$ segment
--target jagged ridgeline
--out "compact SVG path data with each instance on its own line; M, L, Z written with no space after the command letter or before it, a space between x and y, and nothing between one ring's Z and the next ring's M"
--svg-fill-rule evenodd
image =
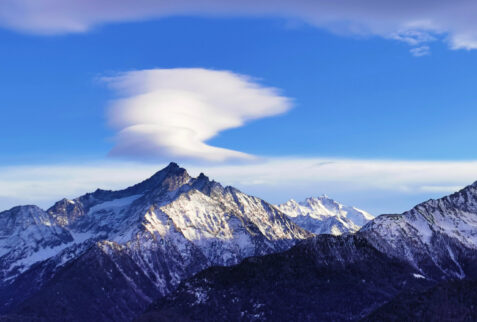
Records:
M429 200L400 215L382 215L373 220L356 233L339 236L321 235L303 241L286 252L247 259L237 266L229 267L212 267L181 283L177 290L155 302L139 320L144 321L161 319L170 320L174 319L209 321L267 320L274 321L354 321L362 319L372 321L476 321L477 312L475 287L477 275L477 182L458 192L438 200Z
M176 164L172 163L143 182L120 191L97 190L72 200L63 199L46 211L34 206L22 206L0 213L0 313L25 318L44 318L48 320L130 320L145 310L153 300L169 293L185 278L213 265L233 265L248 257L284 251L311 234L293 223L289 218L272 205L258 198L247 195L232 187L225 187L202 174L194 178Z
M326 197L310 198L300 203L292 201L276 206L210 180L203 174L194 178L176 164L172 164L141 183L120 191L97 190L72 200L63 199L46 211L34 206L22 206L0 213L0 319L11 321L94 321L169 320L233 321L240 320L329 320L390 319L395 309L397 317L406 317L406 310L415 304L428 315L444 306L431 305L435 298L449 298L461 289L472 298L473 279L477 276L477 183L443 199L427 201L402 214L379 216L375 218L360 209L344 206ZM453 320L472 320L476 310L461 297L452 299L458 311L449 310ZM329 234L315 235L307 230L344 235L334 236ZM414 311L413 320L427 316Z

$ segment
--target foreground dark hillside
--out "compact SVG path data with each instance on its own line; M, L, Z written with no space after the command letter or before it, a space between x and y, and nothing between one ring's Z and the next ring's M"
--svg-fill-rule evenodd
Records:
M428 281L414 276L416 270L407 263L392 259L375 249L366 239L356 235L337 237L329 235L322 235L301 243L290 250L283 253L247 259L239 265L231 267L216 267L208 269L185 281L177 291L150 307L149 311L141 317L139 321L173 320L228 321L251 320L289 321L319 321L354 320L365 316L403 290L409 288L422 289L432 284Z

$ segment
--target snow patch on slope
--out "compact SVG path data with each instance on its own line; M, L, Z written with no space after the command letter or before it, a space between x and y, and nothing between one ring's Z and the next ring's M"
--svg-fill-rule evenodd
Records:
M104 210L113 211L117 211L122 208L124 208L128 206L134 202L136 200L142 196L142 194L137 194L139 195L134 195L109 201L104 202L91 207L88 213L90 214L100 212Z

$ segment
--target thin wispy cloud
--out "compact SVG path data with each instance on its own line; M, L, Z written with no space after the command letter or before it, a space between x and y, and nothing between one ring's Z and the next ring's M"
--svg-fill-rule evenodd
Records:
M109 122L118 132L115 139L116 143L109 155L139 159L164 160L186 160L190 159L217 162L233 160L253 160L255 157L246 153L209 145L205 142L214 137L224 130L239 127L250 121L283 113L291 108L291 102L287 97L281 96L275 88L262 86L250 77L229 72L194 68L187 69L159 69L134 71L103 79L119 94L120 98L112 103L108 113Z
M425 45L424 46L416 47L411 49L410 51L414 56L418 57L425 56L430 54L430 50L429 46Z
M279 1L265 0L261 1L241 0L226 1L214 0L177 1L127 0L111 1L107 0L4 0L0 4L0 24L5 27L28 32L47 34L78 32L85 32L96 26L114 22L134 21L182 15L215 16L252 16L281 17L300 20L315 26L339 33L361 35L376 35L388 38L401 40L415 46L431 41L437 36L447 40L452 49L477 49L477 3L471 0L443 1L423 0L419 1L369 0L358 1L350 0L328 1L320 0L287 0Z

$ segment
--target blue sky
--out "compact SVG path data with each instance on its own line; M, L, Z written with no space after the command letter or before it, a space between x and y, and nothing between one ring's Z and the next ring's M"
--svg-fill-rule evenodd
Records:
M101 76L121 71L155 68L196 67L233 71L259 78L260 83L279 88L283 94L294 99L295 107L284 115L254 121L243 127L224 132L212 140L212 144L264 155L310 155L375 158L436 159L471 159L477 156L472 146L477 130L473 124L477 115L475 91L477 82L476 52L470 51L451 51L443 44L433 43L431 55L421 57L412 57L406 44L373 37L362 39L342 37L305 25L289 27L284 19L210 19L190 18L166 18L160 21L117 24L99 28L91 33L43 37L2 30L0 34L2 70L0 77L3 90L0 100L4 121L0 130L2 141L2 162L34 159L101 157L112 147L108 139L113 134L104 120L105 106L113 96L104 85L94 80Z
M391 161L412 162L444 163L461 162L470 175L448 173L448 177L433 181L432 172L418 184L414 182L408 186L438 187L434 189L397 191L381 186L396 184L393 180L377 187L352 190L339 187L355 183L329 179L329 184L306 185L299 193L292 184L280 190L270 184L235 183L246 192L251 191L274 202L281 202L288 195L295 198L333 192L337 198L379 212L401 211L423 198L439 196L477 179L473 171L477 153L473 147L477 134L476 83L477 53L473 48L453 49L445 33L432 34L432 40L415 43L381 35L384 31L361 34L339 33L294 17L209 17L186 15L104 23L79 32L66 30L45 34L8 25L0 31L0 109L2 113L0 132L0 172L22 166L28 168L86 164L91 168L96 164L133 162L148 169L161 166L169 159L214 172L221 173L225 181L236 182L215 168L227 166L228 161L212 162L165 153L159 159L135 157L134 153L107 156L117 142L118 128L113 125L108 110L125 93L111 88L102 78L130 72L154 69L195 68L214 71L227 71L231 76L246 75L251 83L265 89L274 88L274 95L290 99L283 111L257 117L240 125L226 128L205 141L208 145L241 152L263 159L363 160L380 164ZM19 187L18 196L0 196L0 205L9 206L23 198ZM32 195L26 201L46 203L61 195L61 190L37 201ZM425 55L417 57L409 50L426 46ZM49 180L46 175L34 183L40 186ZM88 183L69 194L89 189ZM382 198L396 198L400 201L386 203ZM368 193L378 194L373 200L365 197ZM104 186L111 186L106 177Z

